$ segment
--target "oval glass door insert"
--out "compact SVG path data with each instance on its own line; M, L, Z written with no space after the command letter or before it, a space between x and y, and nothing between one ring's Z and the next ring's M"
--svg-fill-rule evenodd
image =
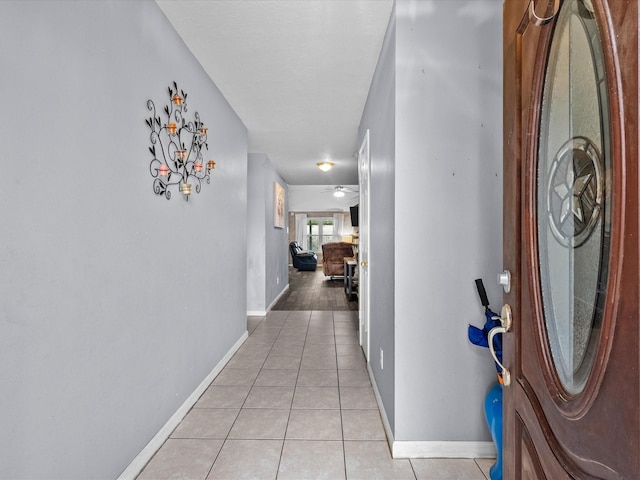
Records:
M537 167L537 217L540 278L545 327L553 364L564 390L574 395L582 391L591 370L599 336L606 290L610 236L610 191L609 179L611 175L609 117L605 71L601 41L590 0L566 0L561 7L551 42L548 64L544 79Z

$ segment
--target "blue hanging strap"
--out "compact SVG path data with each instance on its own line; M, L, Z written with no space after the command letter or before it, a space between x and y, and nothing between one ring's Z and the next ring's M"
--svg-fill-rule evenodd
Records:
M485 322L482 329L476 327L472 325L468 325L468 337L470 342L481 347L488 348L488 339L489 331L494 328L501 325L500 316L490 310L488 298L481 279L476 279L475 281L479 296L482 304L485 308ZM502 334L494 335L494 350L499 361L502 362ZM499 374L501 370L496 363L496 368Z

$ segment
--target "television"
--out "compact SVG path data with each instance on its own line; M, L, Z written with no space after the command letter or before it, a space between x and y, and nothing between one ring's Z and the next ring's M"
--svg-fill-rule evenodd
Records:
M352 206L350 208L351 221L351 225L354 227L358 227L359 213L359 203L358 205Z

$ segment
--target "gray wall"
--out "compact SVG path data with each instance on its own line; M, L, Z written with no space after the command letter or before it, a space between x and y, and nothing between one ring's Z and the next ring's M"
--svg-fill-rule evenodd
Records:
M502 0L423 1L397 1L396 12L396 79L395 244L396 400L396 440L477 441L490 439L484 420L483 398L497 376L488 350L470 344L467 338L467 323L483 324L483 311L475 289L474 279L483 277L494 309L500 309L501 291L495 283L502 264Z
M247 313L257 315L264 313L266 297L266 262L264 256L266 249L265 220L266 198L264 173L266 158L265 154L248 154L247 203Z
M502 263L502 33L502 2L498 0L427 1L397 0L361 122L360 138L368 128L371 132L371 243L369 263L371 284L371 367L396 441L490 441L482 407L485 394L497 378L488 351L470 344L467 339L467 323L483 325L483 311L475 289L474 279L483 277L493 308L499 311L502 292L494 281ZM385 369L380 371L379 352L381 346L385 353Z
M288 221L289 201L288 186L275 169L268 156L262 153L253 153L248 155L248 218L247 241L247 312L254 315L264 314L288 284L288 235L287 231ZM274 185L275 181L284 187L286 196L285 215L285 228L274 228Z
M247 136L245 127L184 45L154 2L22 2L4 1L0 3L0 60L4 95L0 127L3 139L2 168L4 181L0 193L0 292L0 371L1 479L65 479L116 478L246 331L246 218ZM177 192L170 201L152 194L146 99L164 105L168 85L175 80L188 94L190 112L198 111L209 128L209 154L218 164L210 183L186 203Z
M403 234L395 228L394 210L395 200L395 180L394 169L396 138L395 85L396 53L395 10L392 14L363 114L359 130L359 148L368 128L370 132L370 227L369 269L370 291L370 364L391 428L394 429L395 379L395 335L394 312L394 288L396 267L394 261L394 237ZM380 371L379 353L381 346L385 353L384 357L385 369Z

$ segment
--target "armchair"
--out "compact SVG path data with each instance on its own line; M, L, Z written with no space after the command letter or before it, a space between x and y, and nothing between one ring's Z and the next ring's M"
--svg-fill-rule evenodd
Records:
M292 258L293 266L301 271L315 271L317 266L317 256L315 252L309 252L303 251L298 242L294 241L289 244L289 247Z
M322 245L323 257L323 269L324 275L333 278L337 276L342 277L344 276L344 257L354 257L353 244L345 242L330 242Z

